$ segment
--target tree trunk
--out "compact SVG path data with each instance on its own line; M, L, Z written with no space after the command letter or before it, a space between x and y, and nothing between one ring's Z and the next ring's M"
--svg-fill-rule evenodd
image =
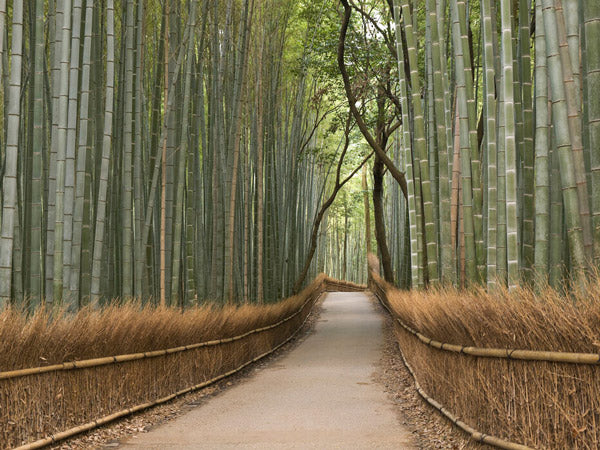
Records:
M385 280L390 283L394 282L393 272L391 258L387 244L383 210L383 186L384 164L376 155L373 167L373 205L375 224L375 232L376 240L379 252Z

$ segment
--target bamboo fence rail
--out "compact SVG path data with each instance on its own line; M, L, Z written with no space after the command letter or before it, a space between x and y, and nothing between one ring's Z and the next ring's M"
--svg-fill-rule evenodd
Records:
M455 425L471 436L472 439L478 442L494 446L498 448L513 450L531 450L531 447L507 441L494 436L488 435L480 432L461 420L447 409L440 403L428 395L426 391L422 389L412 368L407 361L398 343L399 352L405 366L411 375L414 381L416 389L420 396Z
M36 367L0 372L0 382L18 383L27 390L30 382L28 377L50 376L49 384L57 383L67 385L61 374L65 375L92 372L84 376L98 377L102 378L105 371L94 375L96 370L117 370L117 366L121 366L118 377L123 377L132 370L149 370L151 366L146 366L159 357L174 358L183 358L189 351L201 349L206 352L211 348L217 348L221 345L249 339L240 343L240 349L235 350L239 356L249 352L247 361L241 358L222 363L223 373L207 371L208 380L199 380L190 387L181 386L181 382L166 384L175 388L169 393L169 387L157 389L155 398L148 398L131 396L119 402L120 390L110 396L106 405L95 409L100 417L96 419L91 411L84 413L80 411L84 424L73 426L78 422L69 421L45 424L42 428L44 434L32 435L35 441L23 444L19 449L30 449L43 447L103 425L122 417L169 401L186 393L205 387L240 371L249 365L270 354L291 340L303 326L307 319L314 303L324 292L339 291L364 291L365 286L325 278L309 287L299 295L306 296L304 301L297 310L275 323L252 330L236 336L160 350L66 362L43 367ZM191 364L201 369L204 359L193 362L200 356L192 352L185 360L192 358ZM44 418L52 406L51 402L45 406L36 407ZM258 355L250 350L258 343L257 339L263 339L256 350L263 351ZM230 353L218 350L216 358L221 358ZM38 389L41 381L38 377L31 380ZM190 374L180 373L175 369L174 375L178 375L185 379ZM60 429L60 423L65 423L65 431L53 432ZM279 333L283 340L276 338L273 342L273 333ZM12 389L9 383L4 393L8 395ZM8 449L20 444L16 439ZM120 403L122 410L113 412ZM135 367L121 363L136 363ZM139 403L127 403L137 398ZM97 397L94 401L101 401L103 397ZM27 442L23 434L21 443ZM238 366L231 367L234 361ZM277 327L285 327L277 331ZM304 319L298 317L301 313Z
M313 291L298 310L287 317L273 324L252 330L237 336L198 343L166 349L131 354L127 354L97 358L78 361L72 361L51 365L0 372L0 380L58 371L79 369L96 367L104 365L120 363L149 358L157 357L192 350L204 347L216 346L241 340L251 335L266 331L277 327L297 316L312 299ZM366 290L365 286L350 283L346 283L330 280L324 280L324 290L328 292L337 291L357 291Z
M589 354L574 354L555 352L542 352L519 350L497 349L490 349L471 347L442 343L427 337L403 323L388 304L385 288L381 284L376 275L370 274L370 290L390 315L402 328L418 338L420 342L437 349L452 352L485 357L513 359L518 359L526 361L544 361L589 364L594 363L581 361L588 361ZM400 344L398 343L399 352L404 364L412 377L418 394L429 404L456 426L470 436L473 440L499 448L511 450L527 450L532 448L524 445L504 440L500 438L480 432L465 422L448 410L439 402L430 396L420 385L415 373L403 354ZM513 356L516 351L518 357ZM561 355L567 357L559 359ZM591 355L597 358L599 355Z
M600 354L590 353L582 353L528 350L503 348L484 348L441 342L424 335L406 324L396 315L386 303L385 290L373 276L373 286L372 291L394 318L400 326L420 340L424 344L436 349L451 352L469 355L478 357L507 359L527 361L537 361L574 364L591 365L596 365L600 364Z
M0 379L5 379L22 377L35 374L39 374L64 370L70 370L96 367L109 364L120 363L137 360L162 356L196 349L204 347L216 346L241 340L251 335L266 331L277 327L297 316L312 299L312 293L298 310L287 317L271 325L252 330L237 336L198 343L166 349L132 354L128 354L83 360L66 362L59 364L2 372L0 372Z
M211 379L187 388L165 397L122 410L73 428L54 434L42 439L15 448L14 450L30 450L42 448L109 423L115 420L126 416L167 402L177 397L193 391L201 389L239 372L251 364L273 353L294 338L304 325L310 316L310 310L301 325L286 339L272 349L242 364L236 368ZM316 296L316 298L310 297L295 314L269 327L263 327L264 331L279 325L290 319L301 311L311 299L316 301L322 293Z

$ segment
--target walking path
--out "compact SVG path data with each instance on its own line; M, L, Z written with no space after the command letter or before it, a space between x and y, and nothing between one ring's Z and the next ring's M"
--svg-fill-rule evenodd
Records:
M136 449L244 448L249 449L282 448L350 448L354 449L395 448L412 449L411 434L399 424L394 407L381 387L372 380L383 342L381 318L365 294L359 293L329 293L323 304L323 310L313 334L289 353L247 380L225 391L205 404L174 420L149 432L132 437L122 444L124 448Z

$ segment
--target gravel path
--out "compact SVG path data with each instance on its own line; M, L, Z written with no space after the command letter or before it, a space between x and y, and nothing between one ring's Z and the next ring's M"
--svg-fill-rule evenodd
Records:
M146 433L135 435L121 443L121 447L136 449L241 448L401 448L411 449L416 448L410 432L399 423L394 405L374 376L380 361L383 342L382 318L366 295L361 293L332 293L324 300L322 312L314 333L289 353L253 377L225 391L210 401L169 422Z

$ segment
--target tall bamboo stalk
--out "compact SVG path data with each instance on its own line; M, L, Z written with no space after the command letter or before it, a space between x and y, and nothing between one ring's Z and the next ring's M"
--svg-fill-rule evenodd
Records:
M402 11L404 19L404 27L406 35L408 59L409 57L412 98L412 106L414 113L414 157L419 159L424 220L424 236L427 259L428 276L431 283L437 283L438 279L437 246L437 238L435 228L431 187L425 131L424 115L421 100L421 85L418 70L417 54L415 32L413 28L409 3L405 0L402 6Z
M6 145L5 155L4 172L2 183L3 198L2 213L2 221L0 241L0 308L5 307L11 301L12 287L13 248L15 233L15 229L18 225L17 204L17 167L19 147L19 137L21 110L20 96L22 76L23 42L23 0L16 0L13 4L11 57L10 80L8 92L9 96Z
M43 161L44 133L44 100L43 96L45 44L44 33L44 0L35 0L35 18L34 75L33 85L34 93L33 142L31 182L31 224L29 232L29 240L31 248L29 290L30 302L33 307L40 303L43 292L43 248L42 241L43 219ZM1 27L0 34L4 34L4 27Z
M600 99L597 94L600 90L600 47L598 43L600 39L600 2L583 2L583 7L585 39L585 71L586 86L585 93L587 120L586 126L589 134L589 144L591 164L591 191L593 224L594 254L594 263L596 267L600 264L600 219Z
M106 66L104 130L98 193L94 244L90 299L92 304L98 304L101 297L101 272L104 247L109 170L111 156L114 102L115 70L114 9L114 0L106 0Z
M535 90L536 123L535 144L536 157L535 162L535 217L536 223L535 232L536 236L535 243L535 273L538 286L542 286L548 281L549 265L550 211L550 165L548 148L550 144L548 137L548 77L546 61L547 60L543 12L541 3L537 3L535 9L535 13L537 29L535 41L536 45L535 74L536 83Z
M494 36L492 25L493 18L490 0L482 0L481 5L483 36L484 68L485 72L484 81L485 92L484 101L484 113L486 117L485 126L485 149L487 157L487 178L488 182L487 197L487 214L488 228L487 251L487 284L489 288L495 288L497 283L496 262L497 228L498 224L497 215L497 129L496 117L497 105L496 98Z
M503 110L505 123L504 134L506 197L507 253L508 281L509 289L517 288L520 279L519 270L517 199L516 142L513 70L513 60L511 2L507 0L501 0L502 46L502 61L503 71L502 75L503 85Z
M585 256L578 195L573 152L571 144L565 87L563 83L562 66L559 50L557 21L552 0L543 0L543 15L546 38L546 49L548 57L548 69L553 105L552 119L558 155L565 213L570 252L573 264L573 274L575 278L582 278L585 265Z
M455 271L453 263L454 254L451 241L450 216L450 187L448 150L450 147L448 141L448 129L451 129L451 125L447 123L447 117L445 109L447 68L446 64L447 58L438 26L436 6L438 2L431 0L427 0L427 19L430 25L431 33L431 45L433 72L434 113L435 119L437 149L439 156L439 201L440 245L441 277L442 281L452 282L455 278Z
M458 8L455 1L452 7L452 14L454 26L453 39L455 54L454 60L455 66L457 94L457 105L459 126L462 204L462 222L464 226L465 256L466 276L471 281L476 281L480 277L477 268L475 225L475 212L473 206L474 196L472 170L473 166L471 157L472 153L469 120L469 110L466 75L468 73L465 69L466 59L465 51L458 26L460 19Z

